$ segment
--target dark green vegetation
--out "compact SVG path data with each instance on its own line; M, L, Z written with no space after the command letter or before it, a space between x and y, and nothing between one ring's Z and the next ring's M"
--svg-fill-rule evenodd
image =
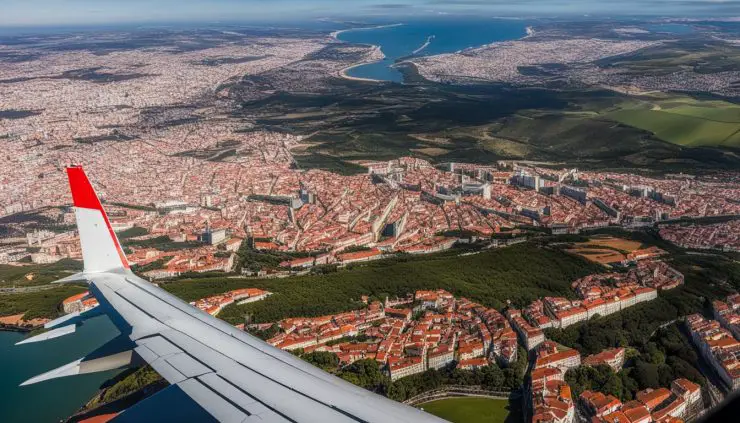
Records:
M503 369L494 364L475 370L463 370L447 367L439 370L431 369L419 374L408 376L392 382L387 374L382 371L378 362L374 360L359 360L349 365L339 368L339 358L333 353L327 352L315 352L302 355L301 358L316 366L356 385L388 397L397 401L405 401L425 392L447 386L463 386L480 387L484 389L501 392L506 392L518 389L523 382L527 364L527 355L525 350L520 348L518 352L518 359L508 367Z
M49 79L63 79L87 81L94 83L104 83L119 82L151 76L149 74L133 73L129 74L121 73L115 73L102 71L103 68L99 67L95 67L93 68L88 68L76 69L63 72L61 75L52 77Z
M253 248L254 242L253 238L247 238L242 244L238 253L237 271L245 269L255 272L265 269L271 269L278 268L281 262L303 257L308 257L308 253L296 252L284 252L265 250L258 250Z
M68 420L71 423L85 421L101 415L118 413L155 394L168 386L167 382L149 366L147 365L142 367L127 369L105 383L96 396L91 399L82 409Z
M660 330L647 342L642 345L639 351L629 352L624 369L616 373L608 366L602 365L595 367L582 366L568 371L566 375L566 380L573 390L574 397L578 396L585 390L593 390L613 395L623 401L633 400L637 391L648 388L668 387L673 380L680 378L685 378L702 385L706 382L695 365L699 357L687 338L680 331L677 324L672 324Z
M26 234L35 230L47 230L58 233L68 231L74 229L74 225L68 225L63 223L63 216L59 212L58 207L46 207L34 211L24 212L14 214L2 217L0 217L0 237L7 238L25 238ZM25 240L21 241L25 246ZM56 213L56 217L52 216Z
M613 315L594 319L571 326L565 329L546 329L546 336L551 339L564 345L575 348L585 354L594 354L608 348L620 346L638 345L648 339L649 335L663 323L673 320L701 309L704 301L692 298L685 299L677 292L663 294L657 299L649 302L636 305Z
M148 231L144 228L136 226L117 233L116 234L119 240L125 240L131 238L142 236L148 234Z
M82 270L82 265L79 261L68 259L64 259L52 264L42 265L12 266L10 265L0 265L0 288L11 287L22 287L44 285Z
M645 102L616 92L594 89L555 90L534 88L515 88L499 85L456 86L423 82L412 84L373 84L331 79L323 91L312 93L288 93L281 91L262 99L245 99L239 112L256 120L259 126L274 130L310 135L303 147L292 150L300 167L319 167L343 173L359 172L351 160L386 160L408 155L420 157L437 163L451 161L489 163L498 159L529 159L576 164L580 167L649 168L654 171L739 166L740 159L733 150L697 147L701 145L734 145L716 140L714 122L694 129L689 118L681 122L683 130L690 126L689 138L679 140L659 129L630 122L634 127L619 123L625 116L610 113L624 109L629 111ZM701 104L688 112L695 114L717 107ZM241 94L238 85L233 90L235 97ZM673 141L693 146L677 146ZM250 89L254 82L244 81Z
M27 320L35 318L55 318L62 314L60 307L61 302L66 298L84 292L85 288L78 286L63 285L55 288L33 292L6 294L0 294L0 316L14 315L24 313L24 319Z
M334 353L322 351L318 351L314 352L308 353L302 355L301 358L305 361L326 371L331 371L336 370L339 366L339 360L338 356Z
M298 161L298 166L308 169L315 168L329 170L335 173L346 176L367 173L367 168L361 166L345 160L344 158L335 156L328 154L315 152L310 154L306 154L294 155Z
M240 64L262 59L268 56L246 56L242 57L231 57L211 58L207 58L195 63L204 66L219 66L225 64Z
M105 201L102 202L105 204L109 204L115 206L137 210L150 211L156 211L155 207L130 204L123 203L117 202L111 202L109 203Z
M118 133L114 129L114 132L110 134L106 135L93 136L85 137L80 137L74 138L75 142L83 144L92 144L100 142L111 141L129 141L135 139L135 137L129 136L124 134Z
M636 391L650 387L668 386L675 378L683 377L703 385L704 380L696 365L699 359L686 334L681 330L682 318L688 314L699 313L710 315L710 302L740 289L740 264L730 256L719 254L695 254L675 247L659 238L651 231L642 232L606 231L613 234L637 240L650 245L656 245L670 252L669 263L685 275L685 285L666 292L661 292L656 300L634 306L614 315L597 318L560 330L546 329L547 337L564 345L577 349L584 355L596 353L608 348L620 346L634 349L629 355L624 369L615 375L608 369L592 369L582 368L569 372L566 378L577 394L586 389L595 389L610 393L624 400L632 399Z
M670 291L661 292L656 300L634 306L616 314L591 320L571 326L563 330L546 329L548 337L567 346L575 348L586 354L592 354L611 347L632 345L641 347L661 325L689 314L708 311L711 300L723 297L740 289L740 263L723 255L698 255L682 251L660 240L658 246L672 252L669 263L685 275L685 284ZM642 232L633 233L634 239L650 241L652 235Z
M579 397L582 392L586 390L598 391L606 394L610 394L624 401L632 399L633 393L632 388L637 386L629 379L625 380L626 374L623 370L616 374L608 365L600 365L596 367L582 366L567 371L565 376L566 382L570 385L574 398ZM627 384L627 389L624 388Z
M26 110L0 110L0 120L6 119L10 120L17 119L21 119L40 114L40 111Z
M131 372L124 372L116 378L110 381L110 387L105 389L96 397L91 400L85 407L87 410L121 399L142 389L154 385L165 385L167 384L157 372L153 370L150 366L146 365Z
M467 397L461 398L453 398L438 400L420 405L425 411L436 416L440 417L453 423L480 423L503 422L518 422L522 421L520 401Z
M387 392L389 398L399 401L404 401L425 392L448 385L479 386L485 389L497 391L517 390L522 384L527 365L527 353L521 347L518 352L517 362L513 363L510 367L502 369L494 364L475 370L465 370L446 368L439 370L430 369L425 372L405 377L393 382Z
M695 40L684 39L678 42L660 44L649 48L642 49L632 53L603 59L597 62L602 67L623 69L634 75L645 76L665 76L689 68L699 74L711 74L720 72L737 70L740 65L740 50L731 44L720 41Z
M203 160L214 161L221 161L236 154L236 149L241 143L236 140L226 140L215 143L217 144L211 147L200 149L183 151L176 154L174 156L187 157L192 157Z
M201 243L194 241L177 242L173 241L167 236L159 236L159 237L141 240L136 240L130 239L121 241L124 247L153 248L163 251L172 251L182 249L195 248L203 245Z
M142 266L136 265L132 265L132 270L138 273L144 273L153 270L160 269L164 268L166 263L174 257L172 256L166 256L152 262Z
M323 315L361 307L360 297L366 294L382 300L386 296L404 296L419 289L446 289L457 296L464 296L490 307L503 308L507 299L520 306L544 295L572 296L571 281L585 275L600 271L602 268L585 260L557 250L528 243L497 250L488 250L477 254L460 257L457 250L429 256L403 256L326 274L267 280L215 278L209 279L183 280L163 285L164 289L188 301L243 287L255 287L265 289L276 294L263 301L237 306L228 306L219 316L232 323L243 323L246 312L253 314L254 322L275 321L286 317Z

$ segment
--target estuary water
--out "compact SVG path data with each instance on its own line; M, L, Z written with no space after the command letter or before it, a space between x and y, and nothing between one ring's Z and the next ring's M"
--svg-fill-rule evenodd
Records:
M450 53L499 41L515 40L525 36L527 24L520 20L482 18L478 19L448 19L436 18L408 22L384 24L373 28L352 29L340 32L337 36L339 40L355 43L369 44L379 46L386 57L383 61L358 66L348 70L347 75L358 78L397 82L403 82L403 75L392 66L397 59L413 55L418 56L435 55L445 53Z
M102 383L116 375L118 371L113 371L63 378L24 387L17 386L29 378L81 358L116 337L120 333L106 316L102 316L88 320L73 333L59 338L38 343L17 346L13 345L27 335L20 333L0 331L0 423L55 423L65 419L71 415L94 395Z

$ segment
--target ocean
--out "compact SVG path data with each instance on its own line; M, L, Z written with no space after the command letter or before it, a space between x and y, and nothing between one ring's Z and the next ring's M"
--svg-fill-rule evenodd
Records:
M347 42L379 45L386 58L382 61L355 67L347 71L348 75L353 77L396 82L403 82L403 74L391 67L397 59L412 55L423 56L450 53L499 41L515 40L525 36L527 24L521 20L481 18L450 19L436 18L403 22L398 25L391 23L374 28L353 29L340 32L336 38Z
M27 379L78 359L91 352L117 336L119 332L105 315L88 320L73 333L59 338L38 343L17 346L13 345L27 336L21 333L0 331L0 423L56 423L72 415L94 395L103 382L115 376L119 371L113 371L62 378L25 387L17 386Z

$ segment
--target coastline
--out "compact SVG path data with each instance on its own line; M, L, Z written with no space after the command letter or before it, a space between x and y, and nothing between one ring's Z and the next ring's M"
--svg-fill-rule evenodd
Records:
M347 72L356 67L379 62L386 58L381 49L381 46L372 44L372 47L380 54L380 58L376 60L366 61L354 64L343 69L338 72L338 76L345 79L355 81L380 83L387 82L385 81L368 78L354 77L347 74ZM338 38L340 34L350 31L369 30L395 27L405 25L402 23L394 23L396 24L379 25L379 26L359 28L350 28L342 30L338 30L331 33L331 37L338 41L347 42Z
M535 36L536 32L533 26L525 26L525 35L519 38L506 41L497 41L474 47L470 47L453 52L439 54L442 55L449 55L460 54L471 51L492 47L498 44L515 41L522 41ZM413 54L399 60L394 66L404 64L415 66L417 72L422 79L427 79L421 76L420 67L414 60ZM427 57L433 57L432 55Z
M329 35L336 40L343 41L338 38L339 35L345 32L352 31L367 30L387 28L401 26L405 24L401 23L396 23L394 24L389 24L370 27L351 28L340 30L334 31Z
M20 326L6 325L0 325L0 332L9 332L24 333L28 333L37 328L29 328Z
M356 77L350 76L347 72L354 68L365 65L379 62L385 59L385 55L382 51L380 45L371 45L373 49L373 53L378 53L380 58L373 60L368 60L353 64L337 72L338 76L345 79L355 81L367 82L382 83L387 81L378 80L369 78ZM330 35L336 40L342 42L346 42L338 38L338 35L344 32L356 29L347 29L345 30L335 31ZM385 25L369 28L359 28L359 30L366 29L374 29L392 27L403 25L401 22L397 24Z
M385 58L380 46L376 45L371 46L381 54L382 58L377 60L372 60L354 64L343 69L338 72L339 77L355 81L382 83L387 81L368 78L356 77L349 75L348 72L354 68L365 65L379 62ZM435 37L435 35L430 35L425 42L408 56L399 58L391 67L403 64L411 64L415 66L420 76L418 65L411 60L418 54L427 48ZM335 40L345 42L338 38L340 34L348 31L359 30L366 30L393 27L404 25L402 22L396 24L382 25L373 27L359 28L351 28L332 32L331 35ZM497 41L490 43L467 48L454 52L445 54L459 54L468 51L491 47L506 41ZM535 36L536 32L533 25L525 26L525 34L519 38L510 40L511 41L522 41Z
M50 321L50 319L39 319L23 320L25 313L0 317L0 331L13 332L20 332L25 333L33 331L43 327L46 322Z
M348 75L347 72L354 68L365 65L369 64L376 63L382 60L383 59L377 60L366 62L357 63L343 69L338 72L338 75L343 78L348 80L366 82L382 83L387 81L378 80L369 78L356 77Z

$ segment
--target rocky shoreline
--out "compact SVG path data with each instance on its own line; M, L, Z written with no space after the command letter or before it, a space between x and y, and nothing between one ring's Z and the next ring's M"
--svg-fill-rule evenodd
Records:
M25 313L21 314L0 317L0 331L7 331L27 333L40 328L50 320L48 319L39 319L23 320Z

